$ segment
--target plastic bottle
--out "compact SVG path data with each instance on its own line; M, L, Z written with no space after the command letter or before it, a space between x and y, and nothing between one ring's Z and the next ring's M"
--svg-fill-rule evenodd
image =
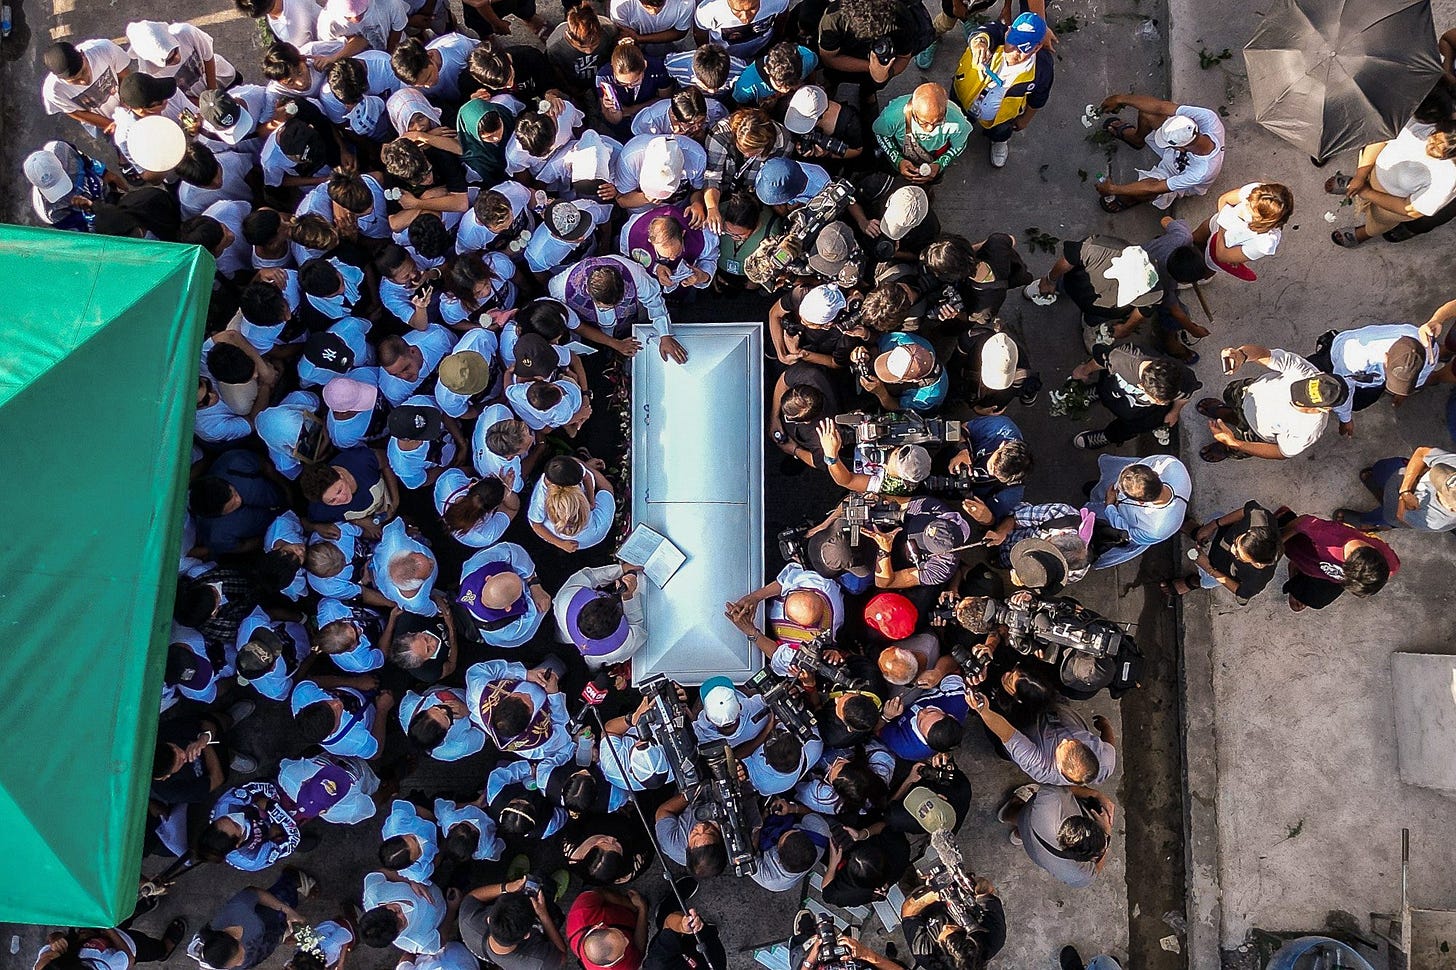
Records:
M588 727L583 729L578 736L575 757L576 764L582 768L591 765L594 741L594 732Z

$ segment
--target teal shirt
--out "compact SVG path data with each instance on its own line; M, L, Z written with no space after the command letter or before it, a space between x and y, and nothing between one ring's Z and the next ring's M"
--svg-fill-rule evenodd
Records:
M944 119L929 131L917 128L909 140L920 150L913 154L912 161L928 160L938 163L943 170L964 151L970 135L971 127L960 107L948 102ZM873 124L874 135L894 166L906 157L907 130L910 125L909 106L911 95L905 95L890 101Z

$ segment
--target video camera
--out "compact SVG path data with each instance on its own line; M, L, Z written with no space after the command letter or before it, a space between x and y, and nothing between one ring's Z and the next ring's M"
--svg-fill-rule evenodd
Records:
M764 239L744 263L744 275L755 284L771 290L778 281L798 276L813 276L817 274L808 266L806 254L812 249L815 240L823 229L842 215L854 201L854 188L847 180L838 179L831 182L806 203L790 212L786 232ZM858 280L857 260L850 260L841 274L841 281L851 285ZM853 273L856 278L846 281L842 279L848 273Z
M697 762L697 742L687 710L677 693L677 686L660 673L640 685L640 692L652 703L639 721L664 751L675 783L683 793L690 793L703 783L704 778Z
M773 714L777 724L793 733L803 745L814 739L814 721L808 711L800 688L794 679L776 677L770 669L766 667L759 671L743 685L745 690L760 696Z
M840 507L841 517L837 526L848 535L851 545L857 546L860 542L862 530L868 528L895 527L903 522L905 507L898 502L872 502L863 495L857 493L845 498Z
M800 673L808 672L817 679L823 679L843 690L866 690L869 685L865 680L853 677L845 667L830 663L822 658L822 651L833 644L832 633L825 632L800 645L793 653L789 666L790 676L797 677Z
M858 970L859 964L852 956L849 947L840 941L840 935L832 914L823 911L816 916L816 934L820 943L814 965L814 970Z
M1033 598L1024 606L987 597L983 622L989 630L1002 625L1008 628L1010 644L1020 653L1054 663L1062 647L1100 658L1115 657L1121 649L1125 634L1111 622L1065 601L1053 602Z
M882 464L896 447L908 444L929 444L934 445L957 444L964 440L963 421L928 417L912 411L873 415L865 412L848 412L835 417L836 424L854 429L857 447L868 460Z
M971 931L981 925L984 917L984 908L976 900L973 874L967 871L963 858L954 841L952 833L947 830L940 830L931 834L930 840L935 856L934 862L919 872L926 883L935 889L954 923Z
M747 821L743 812L740 781L737 774L736 760L728 743L723 741L703 745L697 750L707 770L707 782L701 790L709 797L699 802L695 810L697 821L716 821L723 834L725 847L735 876L751 876L757 871L757 864Z

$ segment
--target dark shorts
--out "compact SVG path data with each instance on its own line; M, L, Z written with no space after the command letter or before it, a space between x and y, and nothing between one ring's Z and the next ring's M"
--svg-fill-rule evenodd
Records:
M1305 606L1318 610L1330 605L1343 593L1343 586L1322 577L1317 577L1301 573L1291 573L1290 577L1283 587L1283 591Z

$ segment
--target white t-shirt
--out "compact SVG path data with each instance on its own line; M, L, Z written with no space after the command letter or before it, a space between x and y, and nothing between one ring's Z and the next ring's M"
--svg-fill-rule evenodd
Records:
M1215 144L1215 150L1206 156L1163 145L1155 132L1147 138L1147 146L1159 155L1159 162L1151 170L1138 170L1141 177L1167 180L1168 191L1154 202L1160 208L1166 208L1176 197L1204 194L1218 177L1223 164L1226 134L1222 120L1216 111L1192 105L1184 105L1177 108L1175 114L1191 118L1196 124L1200 133L1208 136ZM1182 171L1178 170L1181 159Z
M1249 183L1240 188L1240 204L1222 206L1210 222L1210 231L1223 230L1222 242L1227 248L1239 250L1249 262L1275 254L1282 239L1282 230L1277 228L1262 232L1252 230L1249 223L1252 216L1246 203L1252 191L1260 183Z
M1439 160L1426 155L1425 140L1407 128L1381 150L1375 161L1374 177L1383 191L1405 200L1422 215L1433 215L1456 197L1456 160Z
M321 41L344 41L353 36L363 36L369 47L380 51L389 50L389 34L404 31L408 17L408 8L399 0L371 0L369 7L357 23L351 22L327 7L321 11L317 25L317 34Z
M609 10L610 18L615 22L630 28L640 34L651 34L669 30L686 31L692 26L695 10L694 0L667 0L659 11L651 11L641 4L639 0L612 0Z
M299 48L315 39L317 21L322 10L316 0L283 0L281 12L277 15L269 15L265 17L268 27L279 40Z
M214 155L222 174L221 185L216 188L202 188L185 182L179 183L177 194L183 218L190 218L202 213L216 201L231 200L251 202L253 198L252 190L247 181L247 176L254 166L254 160L250 155L227 151L216 151Z
M745 24L730 10L726 0L707 0L696 9L695 24L708 34L711 41L726 47L731 55L748 60L764 49L772 38L773 25L777 17L786 11L789 5L788 0L762 0L759 10L751 22Z
M1318 376L1321 371L1304 358L1281 349L1273 349L1267 366L1273 373L1257 379L1246 389L1242 410L1251 430L1267 441L1275 443L1285 457L1292 458L1308 449L1324 432L1328 419L1328 411L1312 413L1296 410L1290 399L1291 386L1297 382Z
M146 43L138 44L140 37L134 35L129 24L128 36L132 38L132 52L138 59L138 68L145 73L161 78L171 77L176 79L179 90L195 96L207 88L205 63L212 60L218 88L227 88L236 76L236 70L225 58L215 53L213 39L208 33L185 21L165 26L170 39L163 37L160 26L145 32ZM180 56L177 64L158 63L163 52L152 45L163 46L174 42Z
M81 42L75 46L88 65L91 81L86 85L76 85L50 74L43 80L42 91L43 102L47 115L89 110L110 119L119 104L118 86L121 75L131 67L130 56L118 45L107 39L94 39Z

